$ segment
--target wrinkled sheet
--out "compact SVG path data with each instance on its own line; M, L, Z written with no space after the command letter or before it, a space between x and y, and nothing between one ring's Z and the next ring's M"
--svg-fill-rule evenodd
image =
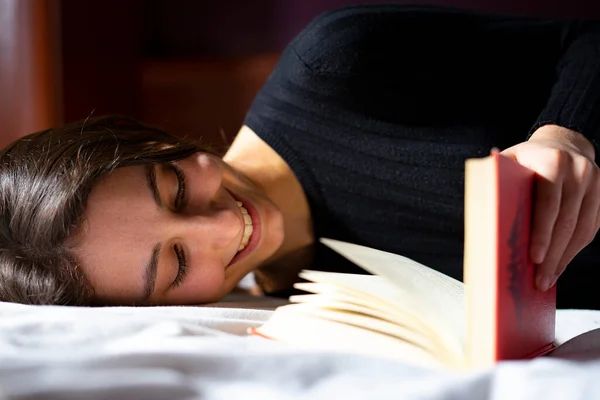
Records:
M80 308L18 305L0 302L0 398L21 399L260 399L434 399L439 400L518 399L600 399L600 354L588 361L542 358L531 361L504 362L489 370L469 373L457 373L419 368L401 363L372 357L317 351L301 351L277 342L246 335L247 328L260 325L272 312L255 301L250 308L235 308L235 302L215 307ZM563 342L583 332L600 327L600 311L568 310L557 313L557 341Z

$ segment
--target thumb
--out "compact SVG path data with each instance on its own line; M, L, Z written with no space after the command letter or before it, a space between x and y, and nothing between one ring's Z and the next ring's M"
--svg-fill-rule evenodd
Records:
M518 161L517 158L517 146L519 145L515 145L504 150L498 153L502 155L513 159ZM491 151L492 156L496 152L498 152L498 148L493 148Z

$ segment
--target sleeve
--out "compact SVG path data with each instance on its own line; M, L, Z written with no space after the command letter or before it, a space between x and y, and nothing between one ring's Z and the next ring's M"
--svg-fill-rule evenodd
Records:
M560 57L556 67L556 78L547 103L539 115L529 134L531 134L538 128L547 124L554 124L574 130L582 134L592 141L598 150L597 143L600 132L600 24L580 21L566 24L562 30L561 35Z
M346 111L380 121L405 124L476 125L491 126L507 132L515 143L524 140L528 133L544 124L556 124L576 130L593 141L600 135L600 26L597 22L547 20L484 14L445 7L390 4L374 6L354 6L336 10L318 17L290 43L258 102L264 106L265 95L284 96L294 104L303 103L302 112L317 115L326 111L344 116Z

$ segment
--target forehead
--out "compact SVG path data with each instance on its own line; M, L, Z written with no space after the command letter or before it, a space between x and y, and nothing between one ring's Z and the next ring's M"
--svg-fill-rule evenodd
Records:
M107 175L94 186L87 200L82 226L74 242L74 251L81 262L81 268L99 297L106 297L127 301L142 291L143 268L156 241L152 232L152 220L157 211L151 192L146 182L146 169L141 166L119 168Z
M147 166L139 166L121 167L103 176L93 187L87 199L86 209L96 206L96 203L106 201L114 202L133 195L138 191L143 189L147 186L146 179Z
M134 225L147 217L149 213L156 208L151 191L147 182L146 173L146 168L141 166L119 168L103 177L91 190L86 202L82 227L83 236L89 240L95 240L100 237L108 236L113 237L121 232L129 232L129 225Z

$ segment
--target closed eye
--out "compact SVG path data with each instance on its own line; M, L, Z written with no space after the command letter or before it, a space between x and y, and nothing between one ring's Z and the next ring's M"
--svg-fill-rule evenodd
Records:
M178 184L178 188L175 197L174 202L174 206L175 210L181 210L185 206L186 192L186 183L185 174L182 168L177 165L173 163L169 163L168 166L174 173L176 176Z
M174 245L173 248L177 258L178 262L178 272L176 277L172 284L172 287L175 288L179 287L182 283L186 275L187 271L187 266L184 249L179 245Z

